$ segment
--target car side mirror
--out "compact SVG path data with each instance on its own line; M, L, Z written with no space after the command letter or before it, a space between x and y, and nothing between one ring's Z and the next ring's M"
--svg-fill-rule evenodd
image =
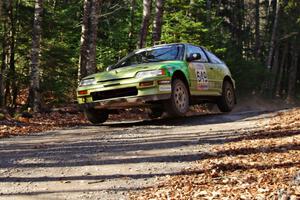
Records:
M193 53L189 54L189 56L187 57L187 61L190 62L196 60L200 60L201 58L201 54L199 53Z
M106 68L106 71L109 71L113 69L113 65L109 66Z

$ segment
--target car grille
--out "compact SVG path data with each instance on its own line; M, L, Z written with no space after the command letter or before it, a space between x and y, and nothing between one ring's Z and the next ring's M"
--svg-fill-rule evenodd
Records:
M112 90L103 91L99 92L92 92L91 95L93 99L93 101L108 99L113 98L123 97L130 96L134 96L138 94L137 88L135 87L130 87L128 88L124 88Z

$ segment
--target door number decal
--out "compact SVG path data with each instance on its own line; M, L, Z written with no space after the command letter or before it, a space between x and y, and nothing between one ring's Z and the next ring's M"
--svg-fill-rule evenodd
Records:
M209 89L209 85L207 72L205 67L204 65L199 63L200 64L195 65L195 70L197 82L197 90L207 90Z

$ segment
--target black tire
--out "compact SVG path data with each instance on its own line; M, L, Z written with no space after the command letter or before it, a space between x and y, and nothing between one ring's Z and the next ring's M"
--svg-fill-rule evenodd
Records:
M227 81L224 81L223 83L222 92L222 96L218 99L217 104L218 107L221 112L231 112L235 105L235 91L231 82Z
M189 93L187 87L183 81L179 79L176 79L172 81L172 89L171 98L165 102L164 107L164 108L166 111L170 116L179 117L184 116L189 109Z
M161 107L153 107L155 108L150 108L148 114L149 118L152 119L156 119L162 116L164 111Z
M84 113L86 117L91 123L96 124L104 123L108 118L109 115L107 110L102 110L91 108L90 109L86 109L85 108Z

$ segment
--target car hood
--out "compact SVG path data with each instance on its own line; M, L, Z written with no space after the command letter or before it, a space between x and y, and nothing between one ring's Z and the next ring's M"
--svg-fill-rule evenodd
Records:
M144 63L136 65L133 65L126 67L119 68L108 71L93 74L84 78L85 79L95 78L97 82L103 82L107 81L124 79L131 78L135 77L136 73L140 71L153 70L162 68L162 67L172 63L172 61L164 61L162 62Z

